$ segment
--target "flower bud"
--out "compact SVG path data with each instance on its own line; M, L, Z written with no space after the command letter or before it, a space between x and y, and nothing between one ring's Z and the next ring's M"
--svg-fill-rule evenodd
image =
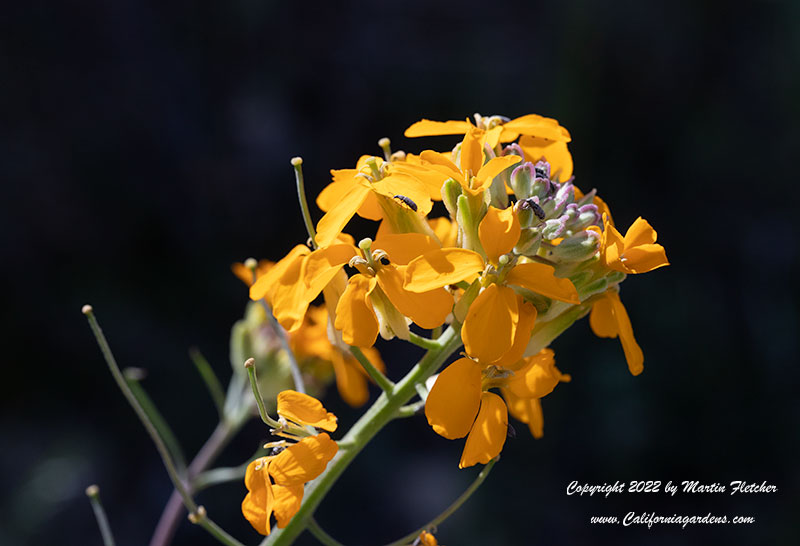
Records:
M520 238L514 248L514 252L520 255L531 256L536 255L541 245L541 235L540 230L533 228L526 228L521 230Z
M586 230L580 232L565 239L557 246L551 250L552 257L560 261L581 262L594 256L598 251L600 242L598 235L595 231L590 231Z
M531 187L534 177L534 170L533 165L529 162L523 162L514 168L510 176L510 185L518 199L524 199L532 196Z
M545 227L541 230L543 240L552 240L561 237L564 233L566 229L564 217L547 220L545 223Z
M441 189L442 200L449 213L452 218L456 218L457 210L457 202L458 198L462 193L462 189L460 184L456 180L449 178L444 183Z

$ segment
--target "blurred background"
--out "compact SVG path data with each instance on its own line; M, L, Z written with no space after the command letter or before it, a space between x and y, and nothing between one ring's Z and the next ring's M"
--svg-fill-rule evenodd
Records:
M380 154L376 140L387 135L396 149L450 148L457 138L403 139L403 130L417 119L461 119L476 112L514 117L532 112L555 118L571 132L577 186L598 189L623 229L641 214L657 229L672 266L627 280L622 293L646 359L642 376L629 375L619 342L595 338L584 320L554 343L559 368L574 378L544 399L545 438L535 441L521 424L483 488L438 530L442 544L800 544L798 309L796 187L800 82L800 3L780 0L732 4L703 1L607 2L279 2L260 0L156 3L121 0L113 2L17 3L0 18L0 133L3 375L0 384L0 544L101 544L84 487L98 483L118 545L146 544L172 488L156 451L110 377L79 308L91 302L121 365L147 368L144 384L190 455L197 451L216 424L216 412L186 353L190 346L199 347L225 382L230 375L228 344L231 326L245 311L247 288L230 273L230 264L249 257L277 259L306 237L296 200L290 157L303 155L308 192L314 195L329 182L329 169L352 167L360 154ZM463 443L439 438L421 417L392 423L358 458L316 513L319 524L348 546L389 543L426 522L458 496L478 472L456 468ZM572 480L598 484L635 480L774 483L779 491L770 495L618 495L606 498L566 496ZM590 515L624 516L628 511L756 517L753 526L591 526ZM244 485L233 482L198 495L213 518L244 543L260 540L240 514ZM257 446L265 432L254 420L221 455L220 464L239 465ZM391 377L401 377L411 358L395 344L383 352ZM214 543L202 530L183 521L174 543L179 545ZM323 400L345 428L359 417L331 391ZM306 533L297 544L317 543Z

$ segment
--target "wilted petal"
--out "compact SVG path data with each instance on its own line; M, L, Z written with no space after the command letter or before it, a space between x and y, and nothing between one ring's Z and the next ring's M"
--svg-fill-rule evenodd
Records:
M376 286L376 279L357 274L350 278L346 288L337 305L336 310L335 329L342 331L343 341L349 345L361 347L368 347L373 345L378 335L379 325L377 316L372 306L369 296Z
M316 428L320 428L331 432L335 431L337 427L337 419L335 415L327 411L319 400L309 395L292 390L284 390L277 395L277 413L288 420L301 425L309 425Z
M484 392L481 397L480 410L467 439L458 468L465 468L479 463L486 464L500 453L507 437L508 429L508 415L506 405L500 396L490 392Z
M303 484L314 479L324 471L329 461L334 457L338 450L338 444L330 438L326 432L318 435L304 438L299 442L290 446L273 458L268 466L269 473L273 478L276 485L291 486Z
M244 517L249 521L256 531L263 535L269 535L271 526L270 519L273 509L274 500L273 487L269 480L267 469L268 458L262 457L251 462L246 469L245 484L249 492L244 499L241 506Z
M429 252L411 261L406 267L404 289L414 292L424 292L466 280L484 269L484 261L480 254L467 249L455 248L448 248Z
M506 278L506 283L519 286L553 299L575 304L580 304L579 296L572 282L568 279L555 277L553 266L536 263L527 263L517 265L510 271Z
M467 354L486 364L495 361L505 354L512 346L519 317L518 302L519 297L511 288L491 284L477 297L470 307L463 324L461 334Z
M519 239L520 233L520 224L513 207L498 209L490 205L479 226L479 237L482 246L490 262L496 265L500 256L511 251Z
M481 366L468 358L461 358L452 363L440 373L429 393L425 407L425 412L428 422L436 433L448 439L455 439L464 437L469 433L479 409L481 396Z
M626 310L619 297L618 293L609 290L607 297L611 300L622 346L629 369L632 375L639 375L643 370L643 352L635 339L629 317Z

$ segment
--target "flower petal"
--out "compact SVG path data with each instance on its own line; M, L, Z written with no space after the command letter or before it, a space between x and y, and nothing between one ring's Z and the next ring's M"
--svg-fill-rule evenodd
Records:
M525 359L526 365L515 373L506 383L507 390L521 398L541 398L552 392L563 376L554 365L554 352L549 349L543 349L540 353Z
M615 318L618 326L620 342L621 342L630 373L635 376L640 374L643 370L643 361L644 359L642 350L636 341L633 332L631 323L626 310L619 297L619 294L610 290L607 294L612 303Z
M591 329L596 336L604 338L616 338L619 333L617 322L614 314L614 310L612 301L606 293L605 296L599 299L593 303L589 319Z
M548 118L535 114L529 114L514 119L503 124L504 133L504 137L511 136L505 132L518 134L546 139L552 141L560 141L567 142L571 141L571 137L566 129L560 126L556 119ZM503 142L515 139L506 140L503 138Z
M626 251L629 249L640 245L651 244L655 243L657 239L657 233L647 221L641 217L638 217L626 232L624 239L624 247Z
M342 331L343 340L346 344L361 347L368 347L373 345L377 337L379 329L378 319L370 301L369 296L376 286L376 279L357 274L349 279L347 286L336 307L336 316L334 325L336 329Z
M369 185L358 182L345 194L341 198L320 220L317 225L316 236L315 238L318 245L322 247L326 246L333 242L346 225L362 205L370 193Z
M330 356L336 379L337 388L340 395L345 402L352 407L359 407L366 403L369 397L366 377L359 371L360 365L352 362L348 359L339 351L333 351Z
M377 278L379 285L391 302L400 313L410 318L413 322L426 329L436 328L444 323L446 318L451 312L453 305L453 298L444 288L440 288L420 293L408 291L403 287L404 271L405 267L390 265L381 268L377 273Z
M424 292L466 280L484 269L484 261L480 254L467 249L455 248L448 248L429 252L411 261L406 268L404 289L414 292Z
M313 297L315 298L330 281L335 277L345 264L347 264L352 257L356 256L356 250L354 246L345 244L333 244L329 246L319 248L306 257L306 261L304 275L304 279L310 291L315 293Z
M555 141L527 136L522 136L518 142L525 155L526 160L534 163L543 158L550 163L552 175L558 174L559 180L563 182L569 179L573 173L573 160L565 141Z
M501 390L508 406L509 413L516 419L528 425L533 437L537 439L543 437L543 417L540 399L534 398L520 398L514 395L506 389Z
M466 176L475 176L483 166L484 160L483 144L481 138L483 131L475 127L471 127L465 135L463 139L460 154L460 164L462 173Z
M336 430L337 426L337 419L335 415L327 411L319 400L309 395L292 390L284 390L277 395L277 413L288 420L301 425L307 425L332 432Z
M265 298L271 303L272 296L277 282L289 269L295 267L303 257L311 252L309 248L305 245L296 245L286 256L279 261L266 273L258 278L255 283L251 285L249 294L251 299L255 301Z
M457 243L458 226L456 222L452 222L448 217L437 217L428 220L430 226L434 233L441 243L441 247L445 248L450 247L455 247Z
M508 433L508 414L506 405L500 396L490 392L484 392L481 397L480 410L467 439L458 468L465 468L480 463L485 464L500 454Z
M514 155L509 155L507 156L495 157L485 164L480 169L475 175L481 187L488 187L491 183L493 179L506 169L521 161L521 157Z
M517 285L550 298L574 304L581 304L580 299L574 286L569 279L555 277L553 267L545 264L535 263L516 264L506 277L506 284Z
M274 498L274 513L278 528L284 528L299 510L301 505L304 493L304 486L301 484L291 486L285 486L277 485L273 486Z
M425 407L425 412L428 422L436 433L448 439L462 438L468 434L479 411L481 395L481 366L469 358L460 358L451 364L440 373L429 393Z
M453 120L441 122L423 119L409 126L404 133L404 136L410 138L428 136L453 135L466 133L472 125L467 121L459 121Z
M267 472L267 457L262 457L251 462L246 469L245 484L249 492L245 497L241 506L243 515L247 519L257 532L263 535L269 535L271 526L270 519L273 509L274 497L273 488Z
M537 310L531 303L522 301L519 306L519 320L515 332L513 344L509 350L498 360L492 363L496 366L516 370L518 363L521 367L523 364L521 360L528 345L537 315Z
M327 433L322 433L316 436L306 437L296 444L290 446L273 458L268 466L269 473L273 478L276 485L291 486L305 483L314 479L324 471L329 461L334 457L338 450L338 444L329 437Z
M420 158L423 162L423 165L440 172L444 175L442 182L443 184L446 178L451 177L463 183L464 178L459 168L449 159L448 155L429 150L426 150L420 153Z
M670 265L665 254L665 250L663 246L659 244L644 244L625 251L621 261L627 272L636 274L648 272L664 266Z
M402 265L406 265L414 259L430 251L439 249L440 245L429 236L419 233L406 233L404 234L388 234L380 236L372 243L371 247L373 250L380 249L384 250L388 255L389 259L393 264Z
M509 287L491 284L477 297L470 307L463 324L461 334L467 354L481 362L488 363L495 361L505 354L512 346L516 329L519 319L518 295Z
M520 224L513 207L498 209L490 205L486 214L479 224L479 238L489 261L497 266L500 256L511 251L516 244L520 236Z

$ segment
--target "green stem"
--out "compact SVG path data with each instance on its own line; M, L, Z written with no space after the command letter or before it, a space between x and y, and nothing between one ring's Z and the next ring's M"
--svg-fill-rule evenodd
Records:
M422 531L428 530L434 528L443 522L461 507L487 478L493 466L499 460L498 456L486 464L471 485L446 509L438 516L422 527L400 539L387 545L388 546L402 546L407 545L418 537Z
M397 411L397 418L403 418L412 417L416 415L425 405L425 401L419 401L414 403L403 406Z
M280 423L270 417L266 410L258 384L255 366L255 360L251 358L244 363L244 365L247 371L252 390L258 409L259 414L263 422L267 425L275 429L282 428Z
M208 362L198 349L192 347L189 351L189 355L197 370L203 380L216 407L220 418L224 418L224 410L225 396L224 391L219 380Z
M323 544L327 546L344 546L344 545L329 535L316 521L313 517L309 517L308 522L308 529L314 537L318 539Z
M244 546L244 544L240 542L229 534L207 517L203 508L201 515L193 522L201 526L221 543L227 546Z
M571 326L575 321L584 316L590 311L591 306L584 305L576 306L553 319L549 321L537 323L534 328L525 354L530 355L536 354L544 348L550 345L550 343Z
M301 372L294 353L291 349L286 332L275 317L266 301L262 299L261 302L271 323L272 328L278 337L283 348L286 352L294 382L296 391L305 394L306 392Z
M172 482L190 513L196 512L197 505L187 490L177 470L168 448L151 420L134 395L119 368L108 343L90 306L84 306L83 310L111 373L118 386L139 418L157 449L160 455Z
M262 546L287 546L307 527L309 519L332 486L364 446L389 422L396 416L398 409L408 402L416 393L415 384L422 382L439 369L446 359L461 346L460 332L451 326L438 340L438 348L427 352L423 357L394 388L390 397L384 392L356 423L341 441L349 445L349 450L340 450L328 465L325 472L306 486L304 500L298 512L284 529L276 529L262 542Z
M312 221L307 201L304 185L304 179L302 167L302 158L298 157L294 157L291 161L295 174L298 197L305 225L313 248L317 248L315 228Z
M115 546L115 542L113 536L108 520L100 499L98 486L92 485L86 489L86 493L89 498L102 538L104 546Z
M382 372L375 367L358 347L351 346L350 351L370 376L379 386L384 392L391 394L395 386Z
M429 339L414 333L415 332L409 332L409 342L422 348L427 350L436 349L438 345L436 339Z
M186 462L180 445L171 429L155 405L142 386L140 382L145 372L138 368L126 368L123 372L125 379L133 394L164 441L174 460L179 474L183 476L186 474Z

